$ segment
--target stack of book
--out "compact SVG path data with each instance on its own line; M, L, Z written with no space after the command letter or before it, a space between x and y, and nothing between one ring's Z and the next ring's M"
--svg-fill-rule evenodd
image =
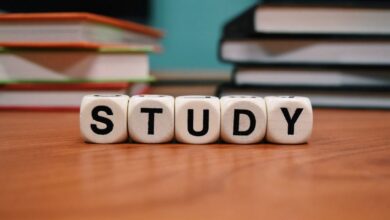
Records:
M266 0L254 6L227 23L224 27L220 46L219 55L222 61L235 64L232 83L221 85L217 95L242 94L247 94L264 96L269 95L301 95L310 97L314 106L329 107L390 108L390 2L374 0L352 0L330 1L292 0Z
M146 26L131 22L88 13L33 13L29 14L0 14L0 109L78 109L83 96L92 93L108 94L117 93L133 95L146 92L148 88L148 82L153 79L150 75L148 53L161 51L159 41L162 36L162 32Z

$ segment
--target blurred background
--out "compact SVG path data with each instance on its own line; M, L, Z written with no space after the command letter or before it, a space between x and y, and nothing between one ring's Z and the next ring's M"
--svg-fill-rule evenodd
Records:
M285 95L308 96L315 107L340 108L390 108L390 2L378 0L346 0L336 1L314 0L221 0L203 1L189 0L181 1L173 0L91 1L62 0L56 1L44 0L36 1L6 0L0 2L0 10L5 13L24 12L89 12L125 20L137 22L162 31L165 36L154 36L152 48L161 47L163 51L152 49L141 54L128 51L126 61L121 61L119 53L109 55L98 50L88 58L76 59L68 54L61 54L62 48L57 48L57 55L48 55L45 47L33 54L35 61L38 56L40 62L33 62L13 47L8 48L0 54L0 61L6 73L0 73L0 83L11 84L21 78L15 77L17 71L26 79L23 72L31 72L35 68L35 80L42 70L49 75L61 76L62 84L68 80L81 79L90 73L88 81L100 80L94 65L74 72L72 66L84 65L82 60L93 60L101 66L106 75L105 82L111 82L115 77L107 78L119 73L122 78L114 80L133 84L126 86L129 92L120 92L131 95L145 93L165 94L175 96L192 94L221 96L226 95ZM0 39L1 46L13 44L13 40L23 35L28 43L30 34L40 32L32 29L31 23L11 23L3 18L0 31L4 31L3 35L14 34L16 30L25 33L9 37L8 42ZM9 101L16 100L16 95L20 95L20 103L26 102L20 92L24 87L11 87L2 90L9 92L7 97L3 91L0 105L8 106ZM101 27L116 29L116 33L134 34L133 30L94 22ZM136 45L141 46L153 36L143 33ZM61 64L65 56L72 60L65 71ZM42 38L52 35L52 39L58 39L57 32L48 30L48 34L42 34ZM110 56L108 63L99 63L99 56ZM38 86L34 84L34 89L46 91L46 85ZM51 97L38 95L34 98L38 101ZM58 66L53 68L54 61L47 61L47 57L57 60ZM83 90L86 85L77 85L73 90ZM114 70L114 66L126 65L123 70ZM79 104L79 98L74 98L73 105ZM101 85L95 84L95 89L104 89ZM135 74L137 64L141 73ZM113 65L111 60L116 60L118 65ZM116 90L125 86L116 85ZM25 66L24 70L20 72L20 66ZM73 31L64 27L63 31ZM133 41L126 45L134 45ZM14 62L16 56L19 63ZM65 76L70 72L71 77Z
M155 54L152 58L152 68L158 70L207 70L228 72L232 66L220 62L217 55L217 49L223 25L230 19L255 3L255 0L224 0L202 1L190 0L184 1L166 0L164 1L152 0L151 25L160 28L166 32L166 36L162 41L165 49L164 54L160 56Z
M220 38L220 34L223 24L229 19L236 15L256 2L256 0L219 0L207 1L187 0L183 1L167 0L133 0L129 1L123 0L112 0L108 1L100 0L90 1L68 0L32 0L28 1L18 0L6 0L0 2L0 10L3 12L61 12L76 11L91 12L114 17L135 21L155 27L164 31L165 36L162 40L164 51L162 54L153 54L151 57L151 67L153 71L165 71L170 70L187 72L197 70L201 70L221 72L228 74L231 66L223 63L218 59L217 54L218 42Z

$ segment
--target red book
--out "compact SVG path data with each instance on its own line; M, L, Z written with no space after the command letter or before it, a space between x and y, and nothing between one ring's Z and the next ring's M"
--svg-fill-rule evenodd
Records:
M163 36L162 32L153 28L137 23L94 14L77 12L69 13L13 13L0 15L0 46L9 47L61 47L94 48L122 46L141 47L159 47L158 40Z
M112 83L92 83L42 84L36 84L32 83L30 84L12 84L0 85L0 110L78 110L82 99L85 95L94 94L100 94L104 95L115 94L121 94L130 95L143 94L147 92L149 88L147 84Z

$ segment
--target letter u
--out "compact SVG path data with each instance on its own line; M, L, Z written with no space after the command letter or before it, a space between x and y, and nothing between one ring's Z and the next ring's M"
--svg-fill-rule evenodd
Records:
M208 133L209 127L209 111L208 109L204 109L203 112L203 126L202 130L198 131L195 131L194 128L194 110L192 109L188 109L188 118L187 116L188 122L187 120L188 127L188 131L191 135L196 136L203 136Z

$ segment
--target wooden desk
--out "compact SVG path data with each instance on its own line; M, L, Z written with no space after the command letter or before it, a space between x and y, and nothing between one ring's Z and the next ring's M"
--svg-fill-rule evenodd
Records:
M266 144L240 146L223 144L205 145L184 145L180 144L146 145L132 144L100 145L84 144L80 138L78 126L78 113L0 112L0 219L136 219L178 219L182 220L197 219L390 219L390 111L316 110L314 134L309 144L297 146L282 146Z

